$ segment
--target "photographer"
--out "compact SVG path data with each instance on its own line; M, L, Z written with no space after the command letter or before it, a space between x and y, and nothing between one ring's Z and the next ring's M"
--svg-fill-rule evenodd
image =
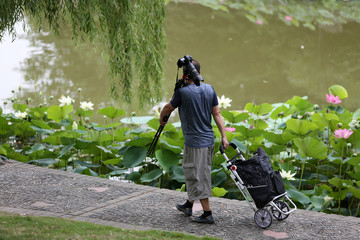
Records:
M160 125L165 126L167 122L166 116L169 116L173 110L178 107L185 143L183 154L183 167L186 184L188 199L184 205L176 204L177 209L188 216L192 216L192 207L195 200L200 200L204 212L201 216L192 218L193 222L206 223L214 223L214 219L210 207L209 198L212 194L211 183L211 169L214 150L214 133L211 123L212 115L222 136L222 144L226 150L229 144L226 138L223 118L219 109L217 96L212 86L204 83L199 83L202 79L200 75L200 64L187 55L178 61L178 66L183 68L182 86L177 88L171 101L165 105L160 114Z

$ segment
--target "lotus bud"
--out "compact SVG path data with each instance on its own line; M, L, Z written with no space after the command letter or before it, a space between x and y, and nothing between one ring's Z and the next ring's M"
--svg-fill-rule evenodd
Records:
M19 85L18 90L21 91L22 89L21 85Z
M132 112L131 115L132 116L136 116L136 112Z
M340 121L337 125L338 128L341 128L343 125Z
M253 130L254 126L255 125L251 124L249 129L252 130Z
M41 90L39 93L40 98L41 97L42 97L43 94Z
M319 110L319 105L318 104L314 104L313 107L314 110Z
M74 121L72 125L72 129L75 130L79 129L78 128L78 124Z
M15 90L11 90L11 93L15 93Z
M329 113L329 109L328 110L327 108L326 113Z

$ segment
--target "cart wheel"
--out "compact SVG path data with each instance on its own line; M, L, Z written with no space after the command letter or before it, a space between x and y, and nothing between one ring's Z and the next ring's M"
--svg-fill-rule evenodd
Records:
M279 211L274 207L272 205L271 209L272 213L275 218L279 220L283 220L287 218L290 215L288 214L284 214ZM278 208L285 213L289 212L290 210L288 203L284 202L286 201L278 200L280 201L276 201L275 203Z
M265 209L259 209L255 212L254 216L254 220L256 224L260 227L265 229L266 228L270 226L272 222L272 217L269 211Z

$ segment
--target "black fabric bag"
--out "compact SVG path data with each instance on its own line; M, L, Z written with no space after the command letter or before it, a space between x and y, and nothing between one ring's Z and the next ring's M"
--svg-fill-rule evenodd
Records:
M240 177L243 181L255 203L258 208L262 208L275 197L285 192L285 188L280 173L273 170L270 160L265 151L261 147L255 152L253 157L249 159L244 161L240 160L235 160L234 164L237 166L237 172Z
M276 193L276 195L279 195L285 193L286 189L285 191L285 186L279 171L274 171L273 177L272 178L272 182L274 189Z

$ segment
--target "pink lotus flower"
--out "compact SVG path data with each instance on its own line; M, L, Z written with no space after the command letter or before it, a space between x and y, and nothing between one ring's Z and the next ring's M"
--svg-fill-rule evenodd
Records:
M334 131L334 137L337 138L342 139L346 139L350 137L353 132L354 131L351 131L347 129L338 129Z
M327 93L326 95L326 100L328 103L337 104L341 103L342 102L339 98L339 96L335 96L332 94L328 95Z
M227 131L233 132L237 129L231 127L228 127L224 129Z
M290 16L285 16L285 20L288 21L292 21L292 17Z
M261 25L263 25L263 21L259 19L257 21L256 19L256 24Z

